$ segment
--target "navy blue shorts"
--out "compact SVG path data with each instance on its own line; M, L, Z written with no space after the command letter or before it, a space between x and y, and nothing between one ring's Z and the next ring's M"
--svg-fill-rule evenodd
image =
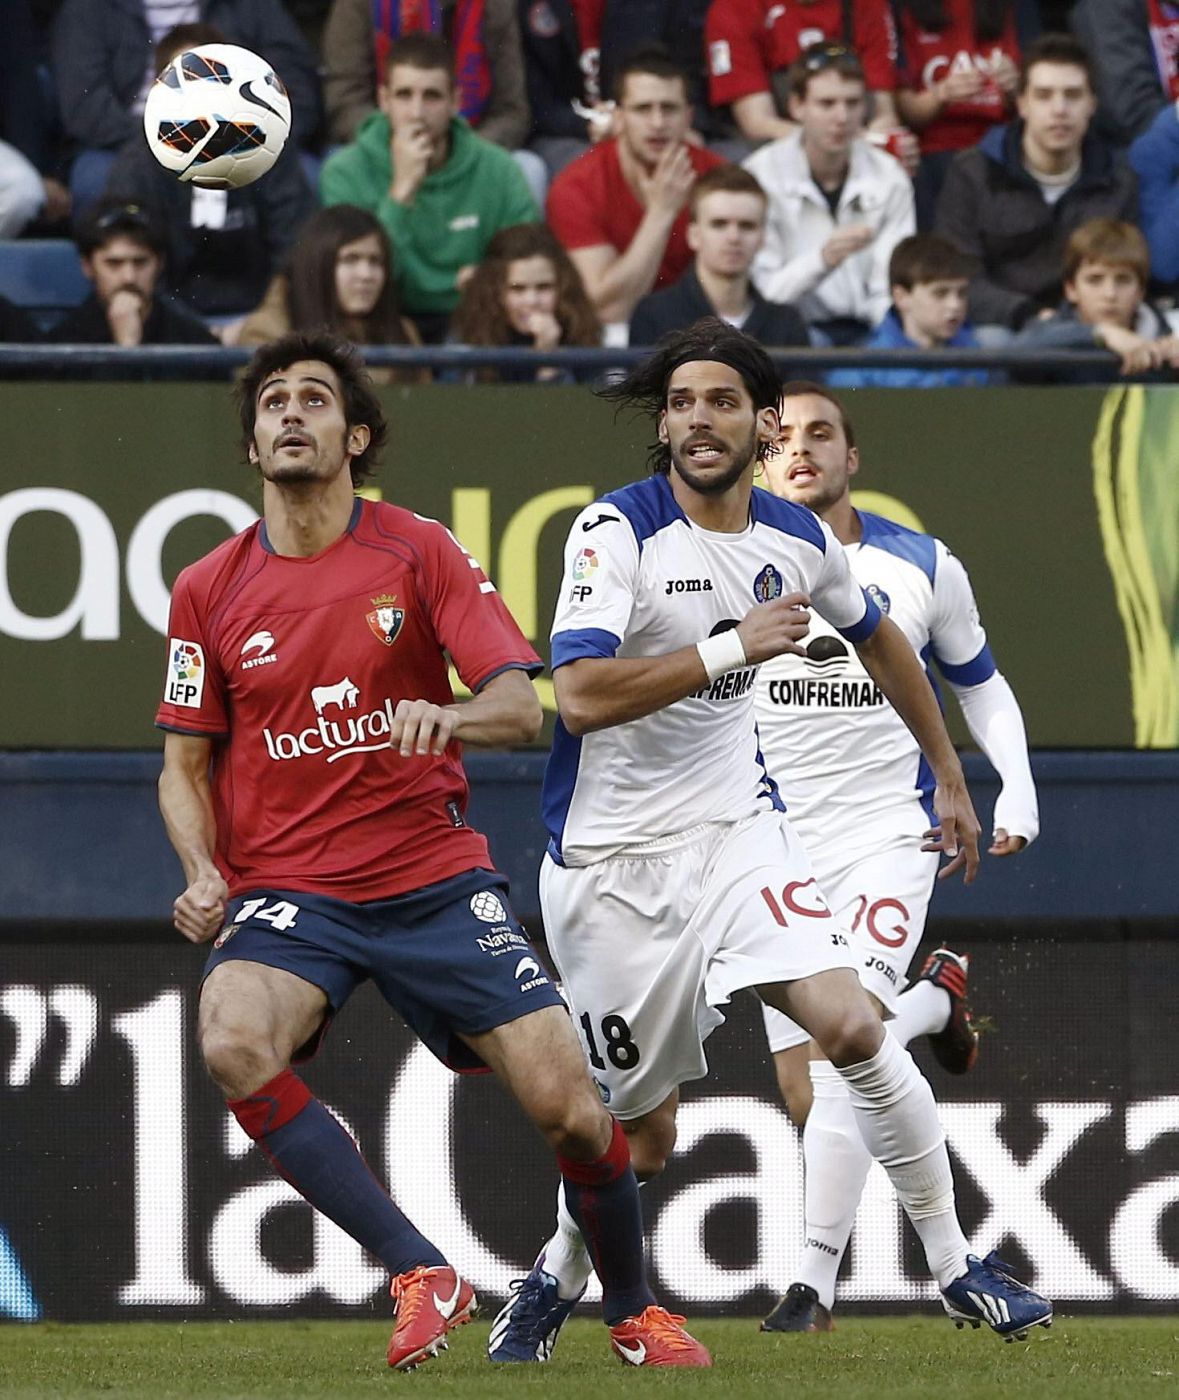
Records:
M281 968L324 990L333 1016L361 983L370 977L386 1000L437 1058L459 1072L480 1072L487 1066L459 1037L481 1033L547 1006L564 1005L508 903L507 882L498 873L477 869L410 893L381 901L350 903L323 896L272 889L255 889L230 901L225 925L214 944L203 976L225 961L244 960ZM296 1057L303 1061L316 1052L327 1025Z

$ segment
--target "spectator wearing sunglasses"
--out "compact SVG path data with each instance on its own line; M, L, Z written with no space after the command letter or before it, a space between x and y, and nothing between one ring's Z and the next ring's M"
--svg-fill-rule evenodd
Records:
M202 322L156 294L163 268L164 232L143 207L105 199L93 206L81 219L74 235L83 270L93 284L93 294L65 318L46 339L65 344L113 344L125 347L172 344L216 344L216 340Z
M789 109L790 95L789 68L806 51L819 43L846 45L861 54L871 108L869 128L883 139L891 138L893 150L913 170L918 156L917 140L901 126L895 103L897 40L889 0L795 0L789 4L772 4L765 0L713 0L706 19L710 103L715 107L728 105L741 134L752 143L778 139L793 133L795 121Z
M765 242L753 265L753 281L767 300L794 303L807 321L815 344L858 345L885 315L891 305L889 267L895 245L915 231L913 185L896 160L863 138L867 84L856 54L841 45L812 45L789 69L789 109L797 130L762 147L744 162L768 194L769 208Z

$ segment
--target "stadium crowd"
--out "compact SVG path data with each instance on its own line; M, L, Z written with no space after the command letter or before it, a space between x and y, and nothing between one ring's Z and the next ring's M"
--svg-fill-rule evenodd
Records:
M452 343L535 347L641 344L713 313L773 346L1109 348L1125 372L1170 377L1178 365L1179 204L1179 5L1168 0L787 0L341 0L11 0L0 70L0 338L10 341L251 344L289 328L327 324L366 344ZM292 136L273 170L254 184L225 192L181 184L154 161L142 134L142 107L155 76L181 49L217 40L247 46L271 62L292 97ZM974 383L996 378L976 371L841 371L842 383ZM570 376L554 365L525 376L556 383ZM78 266L93 286L80 302Z

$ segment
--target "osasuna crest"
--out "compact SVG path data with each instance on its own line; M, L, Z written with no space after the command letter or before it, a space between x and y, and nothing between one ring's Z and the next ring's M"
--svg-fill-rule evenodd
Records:
M753 594L757 602L762 603L774 600L783 594L783 579L779 571L771 564L766 564L753 581Z
M377 638L386 645L392 645L399 634L405 618L404 609L395 606L396 595L382 595L372 599L374 610L366 614L366 621Z

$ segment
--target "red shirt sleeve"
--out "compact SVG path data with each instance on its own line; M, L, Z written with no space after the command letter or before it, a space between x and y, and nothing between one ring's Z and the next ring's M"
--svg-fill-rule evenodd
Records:
M762 0L713 0L707 13L705 31L709 76L709 103L715 106L726 105L751 94L770 90L770 68L768 58L768 31L766 27L766 6Z
M475 559L466 552L446 527L438 524L429 531L425 562L430 613L436 637L449 655L466 687L474 694L500 671L517 668L535 676L542 668L541 661L516 624L498 592Z
M574 161L557 176L550 189L547 202L547 221L561 244L568 250L614 243L603 219L603 203L599 180L595 179L595 163L602 159L604 147L595 149Z
M869 89L873 91L894 91L897 85L897 37L892 14L887 0L856 0L853 18L855 46L860 57Z
M226 709L224 683L217 656L209 643L202 609L195 598L190 570L181 573L172 592L169 619L167 663L162 700L156 715L157 727L199 735L216 736L228 733L229 727Z

